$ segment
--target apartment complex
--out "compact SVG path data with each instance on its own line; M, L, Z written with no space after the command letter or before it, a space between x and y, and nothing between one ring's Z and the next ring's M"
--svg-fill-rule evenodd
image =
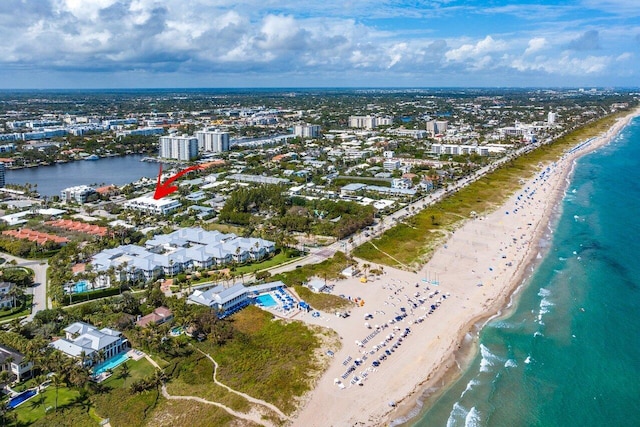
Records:
M368 115L366 116L349 116L348 123L349 121L349 127L356 128L372 129L381 126L389 126L393 124L393 117L384 117L372 116Z
M276 250L274 242L258 238L241 238L232 233L226 234L215 231L206 231L201 228L183 228L168 234L155 236L146 242L144 247L133 245L125 245L112 249L104 250L93 257L92 263L98 273L104 273L111 267L122 270L120 279L127 278L131 280L148 280L163 276L172 276L186 270L193 269L218 267L234 263L241 263L259 260L268 256Z
M68 203L74 201L80 204L86 203L88 197L96 192L94 188L84 185L79 186L69 187L61 190L61 201Z
M315 138L319 137L320 133L320 125L310 125L307 124L303 125L295 125L293 129L295 137L308 138Z
M198 140L194 135L193 137L185 135L179 136L163 136L159 138L159 157L162 158L174 159L178 160L187 161L194 159L198 156Z
M226 132L215 130L201 130L194 133L198 143L198 150L202 152L208 152L219 153L229 151L230 147L230 137L228 132Z

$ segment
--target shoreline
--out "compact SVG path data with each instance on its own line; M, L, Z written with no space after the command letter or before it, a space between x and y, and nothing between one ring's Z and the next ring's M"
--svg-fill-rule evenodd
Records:
M444 307L419 317L424 307L416 308L402 323L412 330L400 347L377 367L364 368L381 356L377 346L353 344L353 339L367 334L360 320L336 320L325 315L315 321L305 315L303 321L336 329L342 340L342 348L335 352L335 358L327 370L318 380L316 388L304 399L306 403L297 413L292 425L408 425L423 413L422 402L438 396L465 370L476 353L479 332L487 322L504 315L517 303L517 292L524 286L531 276L546 236L552 233L551 222L561 214L558 209L570 183L569 179L576 159L610 142L640 111L636 109L626 116L617 120L608 130L577 150L571 150L555 162L544 166L499 208L485 216L467 221L451 235L419 273L412 273L384 266L385 274L370 284L363 285L356 279L349 279L335 283L335 292L359 296L368 301L364 308L353 309L355 318L369 311L377 313L372 322L383 322L388 316L384 310L395 311L396 305L407 305L401 298L415 302L407 293L439 293L438 304ZM365 360L352 374L343 370L351 358L351 354L362 353ZM441 283L426 280L435 275ZM338 388L337 383L347 387Z
M549 200L553 208L544 214L538 225L539 229L530 244L528 252L522 262L522 268L517 275L515 282L505 296L501 305L496 303L499 308L494 312L470 321L468 333L476 329L472 340L463 356L467 363L462 366L453 366L434 378L431 382L440 382L444 384L425 397L426 392L435 387L429 380L417 385L415 393L406 397L408 401L403 405L398 407L395 415L389 418L385 424L392 426L411 426L426 412L424 408L424 400L434 399L433 402L453 384L456 380L462 376L477 353L480 331L491 321L508 315L517 305L517 295L528 283L535 272L535 268L547 254L546 249L541 259L536 258L539 252L534 255L532 248L538 248L546 233L542 229L547 228L549 234L554 233L556 227L551 225L558 221L562 213L562 203L571 184L571 178L573 174L578 160L582 157L608 144L635 118L640 116L640 107L626 116L620 119L602 135L593 138L590 144L577 151L566 154L557 162L564 161L569 162L563 169L553 196ZM457 334L458 341L463 343L464 335ZM454 352L451 356L457 362L458 352ZM583 145L586 141L581 141L576 147Z

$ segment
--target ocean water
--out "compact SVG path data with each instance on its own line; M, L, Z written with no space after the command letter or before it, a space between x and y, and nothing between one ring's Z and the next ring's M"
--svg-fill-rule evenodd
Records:
M636 119L618 135L611 144L579 159L562 204L561 213L550 233L548 251L517 298L515 305L506 317L496 319L487 324L480 333L478 354L463 375L414 422L413 426L632 426L640 423L640 121Z

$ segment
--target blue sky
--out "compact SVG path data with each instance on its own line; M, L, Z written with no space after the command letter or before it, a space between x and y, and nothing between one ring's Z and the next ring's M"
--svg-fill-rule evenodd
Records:
M456 86L573 87L579 86L640 87L640 0L595 0L512 2L501 1L305 0L291 1L247 0L0 0L0 88L124 88L169 87L426 87Z

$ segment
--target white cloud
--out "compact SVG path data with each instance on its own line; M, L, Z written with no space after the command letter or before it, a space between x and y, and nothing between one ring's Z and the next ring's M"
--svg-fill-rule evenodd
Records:
M446 61L461 62L471 60L476 60L476 67L486 67L490 62L491 58L490 54L493 53L503 51L508 47L507 43L501 40L495 40L489 35L483 39L474 44L464 44L457 48L449 50L445 54Z
M625 61L625 72L638 74L638 58L628 52L637 51L637 28L628 22L607 26L588 26L573 17L564 21L558 18L565 10L542 8L546 19L559 19L553 22L534 23L528 18L537 8L508 7L489 9L440 3L430 5L439 14L461 13L459 8L490 21L496 16L507 15L515 22L499 34L500 28L490 28L491 35L473 38L468 35L483 30L478 27L467 30L426 19L424 2L406 6L394 1L350 0L346 2L337 0L285 2L274 0L149 0L0 0L0 72L19 68L45 72L111 73L187 75L237 75L239 80L246 71L278 77L288 73L349 76L356 83L375 73L392 81L398 76L412 76L417 81L432 81L433 76L443 79L456 75L466 84L474 84L468 76L477 76L484 70L492 70L485 75L502 80L501 72L524 73L537 70L556 75L596 75L609 67L599 56L587 56L590 48L601 47L613 61ZM396 26L388 19L377 21L376 16L407 17L406 25ZM519 18L526 21L526 31L517 28ZM20 31L16 31L15 22L20 22ZM619 71L612 67L611 74Z
M525 51L525 55L528 55L539 51L545 48L547 44L547 40L543 37L537 37L530 40L529 41L527 49Z

